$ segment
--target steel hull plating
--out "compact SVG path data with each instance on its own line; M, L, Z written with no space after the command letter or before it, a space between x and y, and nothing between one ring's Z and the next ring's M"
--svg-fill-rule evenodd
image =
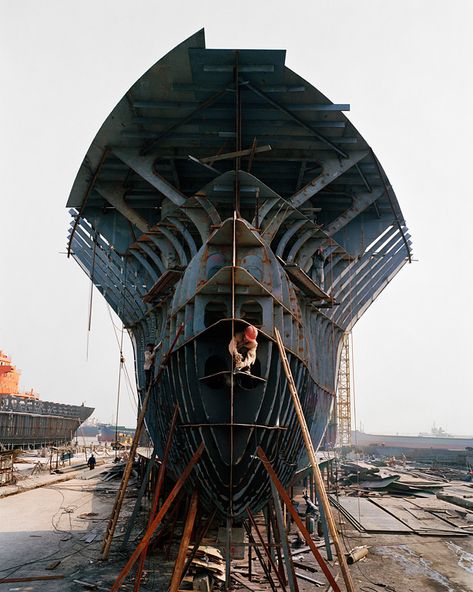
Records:
M192 476L192 482L200 489L203 502L210 508L215 505L222 516L231 515L236 519L243 517L246 507L261 508L267 501L268 493L266 472L255 456L256 445L262 446L274 462L282 482L287 483L297 467L302 441L289 392L282 377L278 348L271 339L261 339L258 349L258 360L261 365L261 381L244 374L221 373L203 381L206 374L205 361L211 356L222 356L225 361L225 353L222 349L223 340L218 340L211 328L178 350L173 356L168 371L152 403L148 416L150 432L157 435L159 444L163 446L162 436L167 433L175 403L179 405L181 423L178 430L170 464L174 476L178 477L192 453L202 440L205 444L205 452ZM305 413L313 427L314 442L318 444L324 432L331 406L332 396L316 386L304 364L296 356L290 355L291 367L300 393ZM231 369L231 358L227 355L227 367Z

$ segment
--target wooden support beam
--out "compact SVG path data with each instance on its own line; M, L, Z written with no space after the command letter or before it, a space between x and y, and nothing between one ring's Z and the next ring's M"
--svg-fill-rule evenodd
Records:
M200 458L204 450L204 443L202 443L194 454L176 483L140 542L115 581L110 592L117 592L134 565L145 548L146 548L154 533L164 518L173 502L189 476L193 468Z
M147 465L137 497L132 513L128 520L126 529L122 545L123 548L127 546L129 539L131 535L132 529L141 506L142 499L144 495L150 476L153 465L155 465L156 461L156 449L153 449L151 456L148 460Z
M330 505L321 474L315 452L295 384L286 354L285 348L280 334L277 328L275 328L275 334L279 349L281 360L286 376L288 386L298 418L309 459L311 463L317 490L331 536L333 540L342 575L348 592L355 592L355 586L351 576L341 544L338 533L331 511ZM336 582L331 584L335 588Z
M106 560L109 554L111 545L126 491L128 483L132 470L134 460L140 439L145 417L152 388L161 378L165 368L168 363L173 350L184 327L182 323L167 353L162 362L161 367L156 377L150 384L143 401L137 421L137 426L130 449L128 458L117 494L106 531L102 546L102 559Z
M342 592L337 584L335 579L306 528L293 505L290 497L282 484L279 480L271 464L262 448L258 445L257 453L283 501L302 535L327 579L332 586L335 592Z
M60 575L48 575L30 576L26 577L6 578L0 578L0 584L28 582L47 580L57 580L64 579L65 576L62 574Z
M163 457L159 471L154 493L148 521L148 528L155 517L163 484L168 461L177 422L179 411L178 405L176 403L174 410L164 452ZM148 546L146 546L141 555L135 576L134 592L138 592L141 585L142 574L147 554Z
M218 510L215 508L209 517L205 525L196 538L194 546L187 560L183 570L181 580L185 577L188 571L202 541L206 536L209 529L212 524Z
M196 488L193 493L191 499L189 509L184 527L177 558L175 563L170 585L169 592L178 592L180 584L182 580L186 558L187 551L189 546L197 512L198 504L198 492Z

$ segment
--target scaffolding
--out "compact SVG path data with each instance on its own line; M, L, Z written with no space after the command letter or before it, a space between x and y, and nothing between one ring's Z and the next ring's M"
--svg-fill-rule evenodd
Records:
M350 361L350 333L345 333L343 339L339 369L338 373L337 402L336 410L337 414L337 447L351 446L351 384Z

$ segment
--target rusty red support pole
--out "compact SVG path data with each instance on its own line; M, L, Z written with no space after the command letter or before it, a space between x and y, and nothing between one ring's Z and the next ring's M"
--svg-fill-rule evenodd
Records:
M115 581L110 592L117 592L134 565L143 551L147 546L157 528L162 521L168 510L189 476L193 468L200 458L204 450L204 443L201 444L187 465L179 479L174 486L172 490L144 535L142 539Z
M292 503L290 498L281 482L279 480L271 464L261 447L258 446L257 453L283 501L288 509L293 519L300 531L327 579L335 592L341 592L341 591L336 581L311 537L308 531L299 516Z
M111 514L102 545L102 559L106 560L109 554L111 545L128 484L131 473L143 426L148 404L151 394L152 386L160 380L168 363L174 348L180 336L184 329L184 324L181 324L171 345L167 353L162 362L161 367L156 377L149 386L143 400L142 405L137 421L137 426L130 450L128 458L120 485Z
M169 592L177 592L180 584L182 580L187 551L188 549L197 512L198 502L198 492L197 489L193 492L182 536L177 558L175 563L170 585Z
M148 528L155 516L161 492L170 451L177 422L179 411L178 405L176 403L174 411L162 461L160 466L159 471L148 522ZM147 554L148 548L148 544L141 554L135 577L134 592L138 592L140 590L142 575Z
M205 525L196 538L194 546L187 560L182 573L182 579L184 578L194 558L203 539L206 535L217 513L217 509L215 508L209 517Z

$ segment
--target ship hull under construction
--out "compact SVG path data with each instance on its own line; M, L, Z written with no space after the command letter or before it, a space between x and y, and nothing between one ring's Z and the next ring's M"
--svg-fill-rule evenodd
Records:
M93 413L94 409L87 407L55 403L10 395L2 395L0 399L0 444L3 449L26 448L38 448L48 446L57 446L69 444L73 440L75 432L84 421Z
M410 240L397 200L382 168L367 143L343 114L347 105L336 105L284 65L284 50L206 50L202 30L171 51L140 78L110 114L94 140L79 171L68 202L73 217L68 250L122 320L132 340L141 397L147 391L144 367L146 345L160 343L153 372L159 377L152 386L145 422L158 454L162 454L176 405L179 411L169 467L175 479L202 442L205 449L186 486L199 488L204 507L216 508L220 517L240 521L247 507L257 511L266 504L271 494L268 477L255 452L261 445L285 486L304 459L302 435L284 374L275 335L280 332L314 445L320 445L332 410L342 338L410 257ZM249 326L258 328L256 359L250 374L236 370L228 344ZM166 366L161 365L179 335Z

